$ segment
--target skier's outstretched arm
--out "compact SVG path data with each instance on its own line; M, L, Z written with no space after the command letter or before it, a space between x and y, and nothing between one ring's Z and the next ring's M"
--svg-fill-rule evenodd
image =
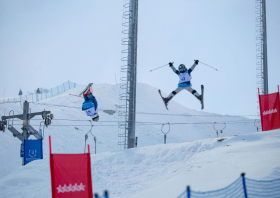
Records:
M198 65L199 60L195 60L194 64L192 66L189 70L189 74L190 73L195 69L196 65Z
M173 63L171 61L169 64L170 67L173 71L175 73L178 75L180 72L177 70L176 69L173 65Z

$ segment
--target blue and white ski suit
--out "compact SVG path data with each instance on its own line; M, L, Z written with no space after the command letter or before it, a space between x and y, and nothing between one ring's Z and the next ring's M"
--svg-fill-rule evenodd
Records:
M96 99L92 94L88 94L90 95L84 96L84 103L82 105L82 109L86 114L92 118L94 118L98 116L98 104Z
M170 93L168 97L169 101L173 97L178 93L184 89L188 91L194 95L194 96L198 97L200 95L195 91L197 90L192 89L191 78L192 80L191 74L195 67L198 64L194 63L191 68L182 73L181 73L173 66L171 66L171 69L178 75L179 79L178 88Z

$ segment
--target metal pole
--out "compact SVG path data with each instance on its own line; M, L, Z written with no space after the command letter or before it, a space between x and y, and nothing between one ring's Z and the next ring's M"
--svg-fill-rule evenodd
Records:
M164 144L166 144L167 135L165 133L164 138Z
M131 16L129 21L129 25L131 25L129 31L129 44L128 49L129 47L128 62L128 67L129 69L127 73L128 78L127 78L129 90L129 102L128 123L128 131L127 148L134 148L135 144L135 126L136 104L136 98L137 66L137 45L138 13L138 0L132 0L130 1L131 5Z
M28 131L25 126L28 124L28 118L29 108L29 104L26 100L23 104L23 130L22 135L24 140L25 138L27 141L28 137ZM22 159L22 165L24 165L24 156Z
M187 198L190 198L191 197L190 186L187 186L187 190L186 188L187 194Z
M96 141L97 141L96 137L94 137L95 145L95 155L96 153Z
M245 177L245 173L243 173L241 174L243 186L244 193L244 197L247 198L248 197L247 194L246 186Z
M264 94L268 94L268 73L267 56L267 35L266 18L266 0L262 0L262 14L263 36L263 80L264 90Z

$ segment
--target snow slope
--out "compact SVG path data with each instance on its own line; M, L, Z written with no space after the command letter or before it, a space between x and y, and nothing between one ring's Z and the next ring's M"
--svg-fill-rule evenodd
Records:
M255 132L256 128L253 123L246 123L249 119L241 117L200 117L204 116L217 116L217 115L200 111L194 111L172 100L169 106L170 111L166 111L158 94L157 89L145 84L138 84L137 91L137 122L155 122L160 124L156 125L137 125L136 132L139 148L124 151L119 149L118 140L117 113L109 115L102 110L117 110L119 87L106 84L93 85L93 91L99 103L100 121L92 128L92 134L97 137L97 155L92 154L92 172L94 191L100 192L104 189L108 189L112 197L146 196L150 193L154 193L154 189L168 190L172 194L163 193L174 197L182 192L187 184L191 184L194 190L208 190L222 187L227 185L237 178L241 172L253 173L246 176L257 179L267 176L273 171L279 174L278 164L272 160L272 155L266 155L272 152L269 148L271 141L276 148L273 152L279 152L276 144L279 140L278 135L279 131L266 133L256 133L249 135L241 135ZM19 155L20 141L12 136L11 132L0 133L0 193L7 197L50 197L50 181L48 155L48 146L47 137L44 141L44 160L35 161L22 168ZM79 94L82 88L76 88L58 96L41 101L37 104L30 104L31 111L36 112L49 109L54 115L52 125L45 129L45 136L52 135L53 153L79 153L84 151L84 136L90 129L90 121L69 121L73 120L89 120L80 109L83 99L69 94ZM221 135L226 136L238 135L220 143L216 142L216 132L213 128L213 122L229 122ZM22 114L20 103L10 104L0 104L0 113L5 111L7 115L10 110L14 110L16 114ZM163 135L161 131L161 124L166 122L182 124L171 125L171 129L167 136L167 145L163 145ZM36 116L31 120L31 124L35 129L39 129L39 124L42 120L40 116ZM268 166L266 171L260 163L250 163L261 159L261 157L269 158L263 165ZM185 114L186 116L157 115L143 114L143 112L163 114ZM91 135L87 141L91 146L91 153L94 153L94 142ZM14 120L14 125L20 132L21 122ZM217 178L217 182L204 183L203 181L209 181ZM254 165L255 169L250 169L247 165ZM239 138L250 137L245 141ZM244 154L247 148L251 151ZM69 107L59 107L60 104ZM261 152L254 152L254 148ZM221 124L216 127L223 128ZM239 156L244 162L239 161ZM18 188L15 193L14 187ZM222 174L217 174L220 170Z
M184 143L163 144L138 148L115 152L105 152L91 155L93 187L94 191L100 193L105 189L110 190L110 197L163 197L176 197L184 190L186 185L191 185L192 189L204 191L225 187L238 178L241 172L246 172L246 177L257 179L272 179L279 178L280 164L279 156L280 154L280 130L270 131L272 132L260 133L255 133L228 138L222 142L218 142L215 138ZM7 176L0 179L0 189L1 197L51 197L50 177L49 166L49 160L47 155L44 160L38 160L16 170Z

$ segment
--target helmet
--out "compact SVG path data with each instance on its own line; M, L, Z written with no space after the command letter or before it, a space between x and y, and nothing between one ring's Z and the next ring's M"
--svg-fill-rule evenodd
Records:
M184 64L180 64L178 68L178 69L181 73L186 71L186 68Z

